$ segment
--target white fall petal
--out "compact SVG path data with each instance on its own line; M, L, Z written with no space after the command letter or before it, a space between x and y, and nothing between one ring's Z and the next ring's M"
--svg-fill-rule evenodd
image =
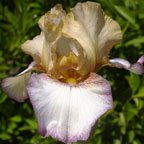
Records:
M28 98L27 92L26 89L26 85L31 74L31 72L28 72L24 73L24 74L13 77L10 77L3 80L1 85L2 87L2 88L9 97L19 102L24 102L24 100Z
M140 57L136 63L132 64L128 61L124 59L120 58L116 58L112 59L109 60L109 65L113 67L122 68L123 68L137 74L142 75L144 74L144 55Z
M104 79L95 73L91 73L88 79L80 83L75 87L50 78L45 74L33 74L30 79L27 88L30 100L32 104L36 114L38 120L39 132L46 137L51 136L65 143L75 142L79 140L87 140L90 134L91 129L94 125L97 119L113 106L113 103L111 95L111 89L109 83Z
M28 68L23 71L17 75L12 77L6 78L2 81L1 86L5 93L11 98L19 102L24 102L24 100L28 98L28 96L26 88L27 83L31 75L32 69L33 71L36 65L35 62L31 62L33 63L29 64Z

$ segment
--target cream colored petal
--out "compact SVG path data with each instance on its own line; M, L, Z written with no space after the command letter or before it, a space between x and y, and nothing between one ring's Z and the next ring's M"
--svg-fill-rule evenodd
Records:
M83 48L85 57L81 59L86 59L85 64L84 68L86 69L89 69L89 71L93 71L95 69L97 54L98 56L97 50L98 52L98 36L105 23L104 18L103 12L100 5L98 3L92 2L87 2L83 3L79 3L72 9L72 13L74 14L68 14L67 19L65 20L63 32L70 37L71 37L77 40ZM90 66L88 67L89 68L85 67L86 66Z
M72 38L78 41L79 45L80 44L84 51L84 57L85 55L84 59L88 60L87 61L86 67L87 66L89 67L87 68L89 71L93 71L95 67L96 52L94 51L96 50L95 46L92 41L92 40L89 35L88 33L82 24L74 19L74 17L73 13L69 13L66 17L64 21L63 31L62 31L64 35L65 36L71 38Z
M50 44L54 42L57 38L58 39L61 34L61 30L63 25L63 19L65 16L65 11L63 10L61 5L59 4L58 4L54 7L41 18L39 22L39 26L41 27L45 34L45 36L47 40Z
M56 51L59 56L70 56L70 52L75 58L76 59L71 59L77 66L76 65L75 70L77 70L78 73L82 75L85 75L89 73L89 65L86 65L87 61L85 58L82 47L81 46L75 39L70 38L62 36L59 40L58 39Z
M7 95L11 98L19 102L23 102L24 100L28 98L27 92L26 89L26 85L31 74L31 72L26 72L28 73L24 73L24 74L13 77L10 77L3 80L1 86L2 84L2 88Z
M122 38L122 33L120 27L117 22L116 22L109 17L104 14L103 11L98 3L92 2L86 2L84 3L78 3L72 10L73 15L74 13L74 17L72 14L68 14L67 18L65 21L64 29L63 32L70 37L74 38L80 43L83 48L85 52L86 58L91 65L89 66L92 67L96 67L96 68L102 65L108 61L108 56L109 52L113 45L120 41Z
M50 44L47 40L45 36L44 43L42 53L42 64L48 72L51 68L52 68L55 63L55 58L54 60L55 52L55 48L56 50L55 45L56 41L52 44Z
M44 16L45 18L44 14L43 17L42 15L38 22L38 24L42 31L44 31Z
M103 12L101 8L100 4L99 4L95 2L87 2L83 3L78 3L72 10L72 11L74 15L76 20L82 24L86 30L93 42L94 43L96 44L97 43L97 39L98 35L103 27L104 25L104 17Z
M44 40L44 34L42 31L41 34L35 37L31 40L28 40L24 43L23 43L21 47L23 51L27 54L31 55L33 57L34 61L38 63L41 62L42 56L42 52Z
M27 92L26 89L26 85L31 75L32 70L34 70L36 65L35 62L31 62L33 63L29 64L28 68L23 71L17 75L12 77L6 78L3 80L1 84L2 88L7 95L11 98L19 102L23 102L24 100L28 98Z
M64 56L68 56L70 52L72 52L76 55L78 56L79 55L78 51L77 46L73 39L65 38L67 37L62 36L57 42L57 46L56 51L58 55Z
M42 62L44 66L45 66L47 70L53 67L54 63L53 58L55 54L55 49L56 51L55 45L57 41L61 36L61 30L63 25L63 21L62 21L65 15L65 13L60 4L59 4L54 7L42 17L41 18L39 21L39 25L42 30L43 30L45 35L43 51L42 52Z
M113 45L121 41L122 37L122 33L121 29L119 25L116 21L113 20L109 17L105 15L105 24L100 33L98 37L98 54L99 52L98 58L99 60L98 61L106 58L107 60L109 52Z

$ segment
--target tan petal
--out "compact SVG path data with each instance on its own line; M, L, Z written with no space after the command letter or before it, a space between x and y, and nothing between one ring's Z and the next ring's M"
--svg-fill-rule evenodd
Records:
M79 45L80 44L84 51L85 58L89 64L88 65L86 64L88 67L89 71L93 71L95 66L96 53L95 51L96 49L88 33L82 24L74 19L74 17L73 13L69 13L66 17L64 21L63 34L67 37L72 38L78 41Z
M103 12L101 8L100 4L93 2L87 2L83 3L78 3L72 10L73 13L75 17L75 19L83 25L87 32L90 37L95 44L97 43L97 39L98 35L103 27L104 25L104 17Z
M63 23L63 20L62 22L64 15L65 17L65 13L60 4L57 5L48 12L39 20L39 24L40 28L44 31L45 37L44 41L44 45L42 53L42 59L43 57L42 61L43 65L48 69L52 66L54 62L53 61L53 56L55 52L55 45L57 41L61 36L61 31Z
M87 64L84 65L89 65L89 70L92 71L99 65L102 66L105 61L107 62L108 55L110 50L112 46L121 40L122 36L121 30L117 22L116 22L109 17L104 14L103 11L98 3L92 2L87 2L83 3L79 3L72 9L72 13L68 14L64 22L64 26L63 31L64 34L77 40L83 48L85 53L85 59L87 59Z
M112 20L111 18L106 15L105 16L105 24L100 33L98 37L98 53L99 53L98 57L98 61L106 58L107 60L108 56L108 55L110 51L114 44L115 44L121 41L122 37L122 33L121 29L119 25L116 21Z
M79 55L76 43L74 43L76 42L72 39L67 38L63 36L57 41L57 46L56 51L58 55L64 56L68 56L70 52L72 52L76 55L78 56Z
M44 14L43 17L42 15L38 22L38 24L42 31L43 30L44 32L44 16L45 18Z
M41 18L39 22L39 26L41 27L45 34L45 36L47 40L50 44L56 40L60 36L62 27L63 25L63 19L65 16L65 11L63 10L61 5L59 4L58 4L54 7Z
M49 44L46 39L45 37L44 39L44 43L42 51L42 63L45 68L48 69L49 64L51 60L51 50Z
M27 54L31 55L35 61L36 62L38 63L41 62L42 51L44 40L44 34L42 31L41 34L33 38L32 40L28 40L24 43L23 43L21 47L23 51Z

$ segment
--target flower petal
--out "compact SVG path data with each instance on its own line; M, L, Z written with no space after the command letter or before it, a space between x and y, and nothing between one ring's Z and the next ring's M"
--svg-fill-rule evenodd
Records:
M66 57L66 59L68 63L68 64L63 67L65 72L67 68L68 71L69 67L71 69L75 69L75 71L81 75L85 75L89 73L89 65L86 65L87 61L85 58L82 47L81 46L75 39L69 38L63 36L57 41L56 48L57 64L60 60L61 63ZM60 70L56 70L59 72L60 72Z
M108 62L108 56L109 52L113 45L120 41L122 38L122 33L120 27L117 22L113 20L109 17L105 15L99 4L94 2L86 2L84 3L79 3L73 8L71 13L67 14L67 15L64 21L63 32L63 34L67 36L77 40L79 42L83 49L85 54L84 53L86 61L87 59L87 64L84 64L89 66L89 71L94 71L94 70L99 68L100 66Z
M58 55L63 56L67 56L71 53L69 52L73 52L77 57L79 55L76 43L74 43L76 42L72 39L67 38L63 36L57 41L57 46L56 51Z
M1 85L2 87L2 88L7 95L11 98L19 102L24 102L24 100L28 98L27 92L26 89L26 85L31 74L31 72L28 72L14 77L10 77L3 80Z
M89 70L89 71L93 71L95 67L96 51L95 45L93 43L88 33L85 28L81 23L74 19L74 17L73 13L68 13L66 17L64 23L63 30L63 34L67 37L72 38L78 41L82 48L83 48L85 57L84 59L86 59L89 64L87 65Z
M45 69L50 69L50 67L53 67L53 55L55 55L55 45L57 41L61 36L61 33L62 29L61 31L63 24L63 19L65 15L65 11L63 10L61 5L59 4L58 4L54 7L48 12L43 16L42 17L39 21L39 25L40 27L43 31L45 36L43 49L42 54L42 61L43 65L47 68Z
M144 55L140 57L136 63L132 64L128 61L124 59L118 58L110 59L109 62L110 66L119 68L123 68L137 74L142 75L144 74Z
M72 7L72 11L75 17L75 19L83 25L87 32L93 42L93 43L97 43L97 38L100 32L103 27L105 22L104 19L103 11L102 10L100 4L99 4L95 2L92 2L88 1L90 2L81 3L77 3L77 4L73 9ZM83 38L82 36L81 38Z
M108 55L110 51L114 44L115 44L121 41L122 37L122 33L121 29L119 25L116 21L112 20L111 18L106 15L105 14L104 20L105 18L105 23L98 37L98 54L99 54L97 59L99 60L97 61L106 60L108 59Z
M23 71L17 75L12 77L6 78L3 80L1 84L2 88L7 95L11 98L19 102L23 102L24 100L28 98L28 97L26 89L26 85L31 75L31 71L34 70L36 65L35 62L31 62L33 63L29 64L28 68Z
M27 88L29 96L37 116L39 128L39 132L46 137L50 135L51 136L65 143L75 142L79 140L87 140L89 136L92 126L94 126L96 120L108 110L112 108L113 104L111 94L111 89L109 83L104 79L98 75L93 72L88 79L80 83L75 87L50 78L45 74L33 74L31 77Z
M32 40L27 40L24 44L23 43L21 47L23 51L27 54L31 55L35 61L35 62L39 62L37 63L41 62L41 58L43 45L44 41L44 34L42 31L41 34L37 36Z

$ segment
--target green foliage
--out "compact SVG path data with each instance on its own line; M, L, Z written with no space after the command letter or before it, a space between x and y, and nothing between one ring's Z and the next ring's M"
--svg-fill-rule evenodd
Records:
M111 83L112 87L114 102L114 109L106 114L100 119L98 121L93 133L87 143L88 144L143 144L144 140L144 86L144 78L141 76L137 76L123 70L104 67L100 72L100 74L105 76ZM20 49L20 45L26 40L31 38L40 32L37 22L40 17L53 6L58 3L62 3L65 10L69 10L69 8L75 5L78 1L74 0L66 0L68 1L56 0L51 1L49 0L1 0L0 3L0 79L17 73L26 67L31 62L31 58L23 53ZM97 0L102 6L106 13L115 19L120 25L124 34L123 41L112 49L110 57L117 57L126 58L132 62L136 61L138 57L143 54L144 50L144 0L122 0L118 1L114 0ZM61 144L51 138L45 139L37 133L37 124L35 116L30 103L28 102L20 104L11 100L0 90L0 144L15 144L13 143L22 144Z

